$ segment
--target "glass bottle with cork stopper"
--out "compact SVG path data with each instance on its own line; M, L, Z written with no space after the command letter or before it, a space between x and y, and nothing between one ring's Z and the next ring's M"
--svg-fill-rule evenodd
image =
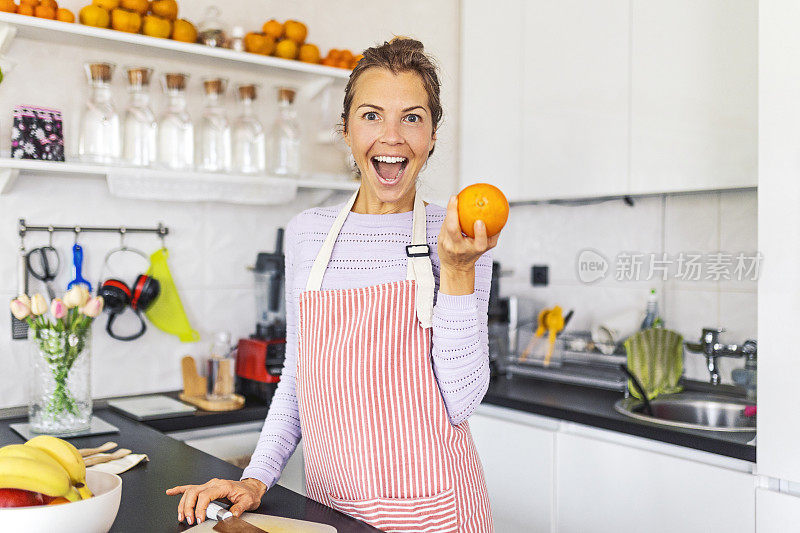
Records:
M231 129L223 105L223 100L227 85L227 79L215 77L203 79L203 84L205 95L205 107L198 128L196 152L197 150L197 166L199 170L214 172L231 170Z
M280 176L298 176L300 172L301 133L297 119L296 111L293 104L295 99L296 93L295 89L287 87L279 87L277 92L279 108L277 117L272 127L270 134L267 158L271 173Z
M257 95L257 84L238 84L237 89L240 113L233 124L233 167L235 171L247 174L265 173L266 169L266 138L263 125L258 119L255 112L254 105Z
M194 161L194 127L190 116L188 112L185 92L189 77L186 73L166 73L162 79L164 91L167 97L167 107L158 122L158 148L157 152L158 162L161 166L172 169L183 170L192 168Z
M82 161L105 164L115 163L119 160L121 153L121 143L120 120L112 99L111 86L111 81L115 67L113 63L101 62L83 64L86 74L90 89L90 94L81 117L78 147L78 155Z
M150 106L149 86L153 70L147 67L130 67L126 70L130 100L125 112L123 124L123 158L128 165L148 167L155 163L157 148L157 123L153 112Z

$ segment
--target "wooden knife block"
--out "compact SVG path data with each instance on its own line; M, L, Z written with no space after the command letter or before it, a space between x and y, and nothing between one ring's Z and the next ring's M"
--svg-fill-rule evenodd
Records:
M207 378L200 376L197 370L195 360L190 356L186 356L181 360L184 389L179 398L183 401L191 404L203 410L210 411L230 411L240 409L244 406L245 398L235 393L231 399L219 400L210 400L206 398L207 384ZM232 373L234 369L229 369Z

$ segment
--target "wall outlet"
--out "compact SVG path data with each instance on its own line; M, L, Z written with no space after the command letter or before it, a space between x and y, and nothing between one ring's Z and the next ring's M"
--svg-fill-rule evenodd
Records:
M549 267L546 265L533 265L531 269L531 284L534 286L547 286L549 282Z

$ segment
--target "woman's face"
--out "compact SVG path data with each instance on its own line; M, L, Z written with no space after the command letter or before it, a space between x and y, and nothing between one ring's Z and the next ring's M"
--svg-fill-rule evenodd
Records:
M382 213L409 211L413 206L416 179L435 143L435 137L427 95L420 76L413 72L393 73L387 69L373 68L364 72L355 84L354 95L348 118L345 139L361 172L362 191L371 211Z

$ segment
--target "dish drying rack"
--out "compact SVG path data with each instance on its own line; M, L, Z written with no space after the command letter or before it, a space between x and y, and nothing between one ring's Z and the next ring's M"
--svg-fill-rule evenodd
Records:
M535 340L532 329L520 329L518 333L516 345L509 351L502 371L508 379L515 375L520 375L579 385L618 391L624 391L627 387L627 379L618 366L627 362L627 357L623 345L600 345L593 343L590 332L576 332L560 334L556 339L552 354L548 361L546 356L549 345L547 335Z

